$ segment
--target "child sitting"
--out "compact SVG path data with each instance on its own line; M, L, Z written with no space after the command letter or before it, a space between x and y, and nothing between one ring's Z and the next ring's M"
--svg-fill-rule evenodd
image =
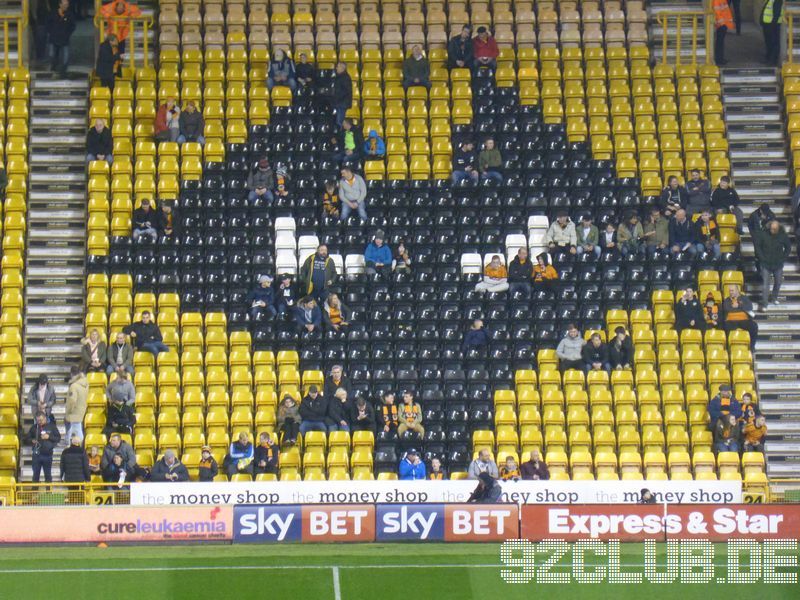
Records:
M213 481L218 473L218 465L211 452L211 446L202 446L201 459L199 463L199 481L208 482Z
M761 416L756 418L754 423L747 424L744 429L744 450L748 452L752 451L757 452L764 452L764 440L767 432L767 428L765 422L765 417Z
M515 460L511 455L506 458L505 464L500 470L500 475L501 479L505 481L509 480L518 481L520 478L520 472Z
M325 191L323 195L323 206L325 214L329 215L338 219L340 214L341 205L337 190L337 184L333 181L327 181L325 184Z
M383 405L381 411L381 415L383 426L383 431L387 433L394 431L396 432L399 424L399 418L397 406L394 404L395 396L393 392L387 392L384 396Z
M717 328L719 323L719 307L715 301L713 293L709 292L707 295L704 307L704 314L707 327L712 328Z

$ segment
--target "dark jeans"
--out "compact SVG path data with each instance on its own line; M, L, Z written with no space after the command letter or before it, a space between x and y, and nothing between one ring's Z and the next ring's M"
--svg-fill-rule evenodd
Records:
M45 482L49 483L52 482L52 472L51 474L53 458L52 454L46 455L35 453L32 458L33 479L31 480L35 483L39 483L41 473L43 470Z
M766 63L773 65L778 65L780 50L780 23L762 23L762 28L764 37L766 52Z
M562 372L566 371L570 369L583 370L584 366L583 361L579 359L575 360L559 359L559 365Z
M291 419L286 419L279 429L283 432L283 441L296 440L298 436L299 432L299 424L295 421Z
M714 44L714 55L715 61L718 65L724 62L725 38L727 31L727 26L724 25L716 29Z
M324 420L304 420L301 424L299 429L300 433L304 435L310 431L318 431L327 432L328 428Z
M737 35L741 35L741 25L742 21L741 8L741 0L731 0L730 3L732 8L736 30Z
M169 352L169 347L162 342L158 341L144 343L140 348L143 351L150 352L155 358L160 352Z
M749 331L751 343L751 349L754 349L758 333L758 326L756 322L750 319L746 320L740 321L727 321L723 323L723 328L726 333L739 329Z
M65 76L66 74L69 63L69 46L59 46L51 43L50 53L51 59L51 70L58 71L61 76Z
M253 475L253 465L252 460L246 468L240 470L238 467L238 459L233 459L229 458L226 462L225 467L226 473L229 480L235 475L239 473Z
M774 301L778 297L783 280L783 267L775 269L770 269L762 264L760 268L762 279L762 289L761 296L762 304L766 304L770 301ZM772 277L772 287L770 292L770 277Z
M523 293L526 298L529 298L531 293L531 284L527 282L510 282L509 285L509 295L512 296L517 292Z

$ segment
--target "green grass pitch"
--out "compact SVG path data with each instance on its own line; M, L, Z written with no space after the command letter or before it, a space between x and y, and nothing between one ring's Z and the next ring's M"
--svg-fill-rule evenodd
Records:
M650 600L705 600L741 598L768 598L772 600L800 600L800 584L662 584L543 584L539 583L509 584L501 578L500 544L448 544L397 543L350 545L196 545L192 546L0 548L0 598L32 600L111 599L115 600L208 599L410 600L491 599L513 600L547 596L557 600L581 599ZM622 544L621 553L622 570L635 569L644 561L642 544ZM714 562L724 574L725 547L718 543ZM556 569L565 572L570 569L565 565Z

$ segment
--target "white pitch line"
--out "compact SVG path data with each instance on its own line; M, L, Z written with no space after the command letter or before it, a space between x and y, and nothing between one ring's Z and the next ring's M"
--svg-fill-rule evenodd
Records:
M48 573L58 574L63 573L94 573L117 572L179 572L221 570L239 571L256 570L320 570L343 569L399 569L418 568L422 569L439 568L502 568L506 565L496 564L427 564L423 565L403 564L390 565L384 564L380 565L237 565L158 567L131 567L109 568L57 568L17 569L0 569L0 575L7 574Z
M339 567L334 566L332 569L333 580L334 600L342 600L341 593L340 581L339 576Z
M0 576L7 574L22 574L45 573L59 574L66 573L144 572L183 572L217 570L224 571L294 570L358 570L399 569L480 568L511 569L519 567L500 564L451 564L397 564L361 565L237 565L157 567L81 568L48 568L26 569L0 569ZM620 568L637 568L652 567L655 565L640 563L620 563ZM553 565L552 570L572 568L571 564L566 564ZM727 563L714 564L715 568L727 568ZM600 563L591 566L604 566ZM536 564L537 569L542 565ZM656 567L662 567L659 563Z

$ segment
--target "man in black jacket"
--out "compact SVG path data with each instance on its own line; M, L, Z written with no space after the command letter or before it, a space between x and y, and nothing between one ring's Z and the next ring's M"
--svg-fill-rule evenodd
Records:
M180 134L177 141L180 145L187 142L196 142L203 146L205 142L204 133L204 122L202 114L198 111L194 101L189 100L186 104L186 106L180 115L179 120Z
M598 332L591 335L590 342L584 345L581 352L584 363L584 369L587 374L592 371L599 371L601 370L610 371L610 366L608 348L603 342Z
M518 292L523 294L525 298L529 298L531 291L531 282L533 274L533 264L528 258L528 249L523 247L518 250L517 256L509 263L508 271L509 293L512 298Z
M162 335L159 328L151 319L151 313L148 311L143 311L140 321L125 327L123 331L131 337L134 345L137 350L149 352L156 357L161 352L169 352L169 347L162 340Z
M615 330L615 337L609 344L609 356L610 364L612 369L633 369L634 363L634 349L633 344L624 327L618 326Z
M364 398L358 397L355 402L351 407L351 413L350 422L352 431L375 431L375 414L374 409L371 404L367 403Z
M460 34L450 39L448 43L448 68L472 68L473 60L473 45L471 33L471 27L468 25L464 25L461 30Z
M328 429L325 421L327 413L328 400L320 394L316 385L310 385L308 393L300 405L299 411L302 421L300 425L300 431L303 436L310 431L318 431L327 432Z
M82 446L82 440L77 434L73 434L70 440L70 445L62 452L60 460L60 480L66 483L82 483L90 481L91 477L89 466L88 458Z
M105 125L104 119L98 118L95 122L95 126L89 129L86 142L87 148L87 162L98 160L106 160L110 165L113 161L112 153L113 143L111 132Z
M135 416L133 407L126 403L121 398L117 398L109 404L107 411L107 418L106 425L103 431L104 435L108 436L112 433L118 433L133 434L133 428L135 424Z
M692 288L687 288L681 298L676 302L674 310L675 316L675 330L680 333L684 329L694 329L704 331L706 327L705 317L702 305L696 297Z
M62 77L66 77L69 60L69 48L70 38L76 27L73 14L69 9L69 0L60 0L57 10L50 14L47 28L51 47L50 51L51 57L51 70L58 73Z
M121 58L118 45L118 38L111 33L99 46L95 72L100 79L101 85L108 88L113 91L115 83L116 69L116 64Z
M347 111L351 108L353 100L352 91L352 80L347 70L346 63L340 62L336 66L336 74L334 79L332 105L336 115L336 120L339 127L343 124Z
M474 143L469 140L463 142L455 152L453 156L453 164L452 181L453 185L459 185L462 181L470 179L475 184L479 179L479 173L477 169L477 155L474 150Z
M53 450L58 444L61 438L59 431L55 424L47 421L49 420L43 411L36 414L36 421L30 429L28 433L28 439L32 446L32 453L33 483L39 483L42 470L44 473L45 482L49 483L52 482L52 471Z
M328 399L332 398L338 388L343 388L350 395L352 391L352 387L351 382L348 377L344 376L342 365L334 365L331 369L329 376L325 378L323 389L323 395Z
M150 200L146 198L141 200L141 206L133 211L132 220L132 237L135 242L142 236L148 236L154 241L158 239L159 215L151 206Z

